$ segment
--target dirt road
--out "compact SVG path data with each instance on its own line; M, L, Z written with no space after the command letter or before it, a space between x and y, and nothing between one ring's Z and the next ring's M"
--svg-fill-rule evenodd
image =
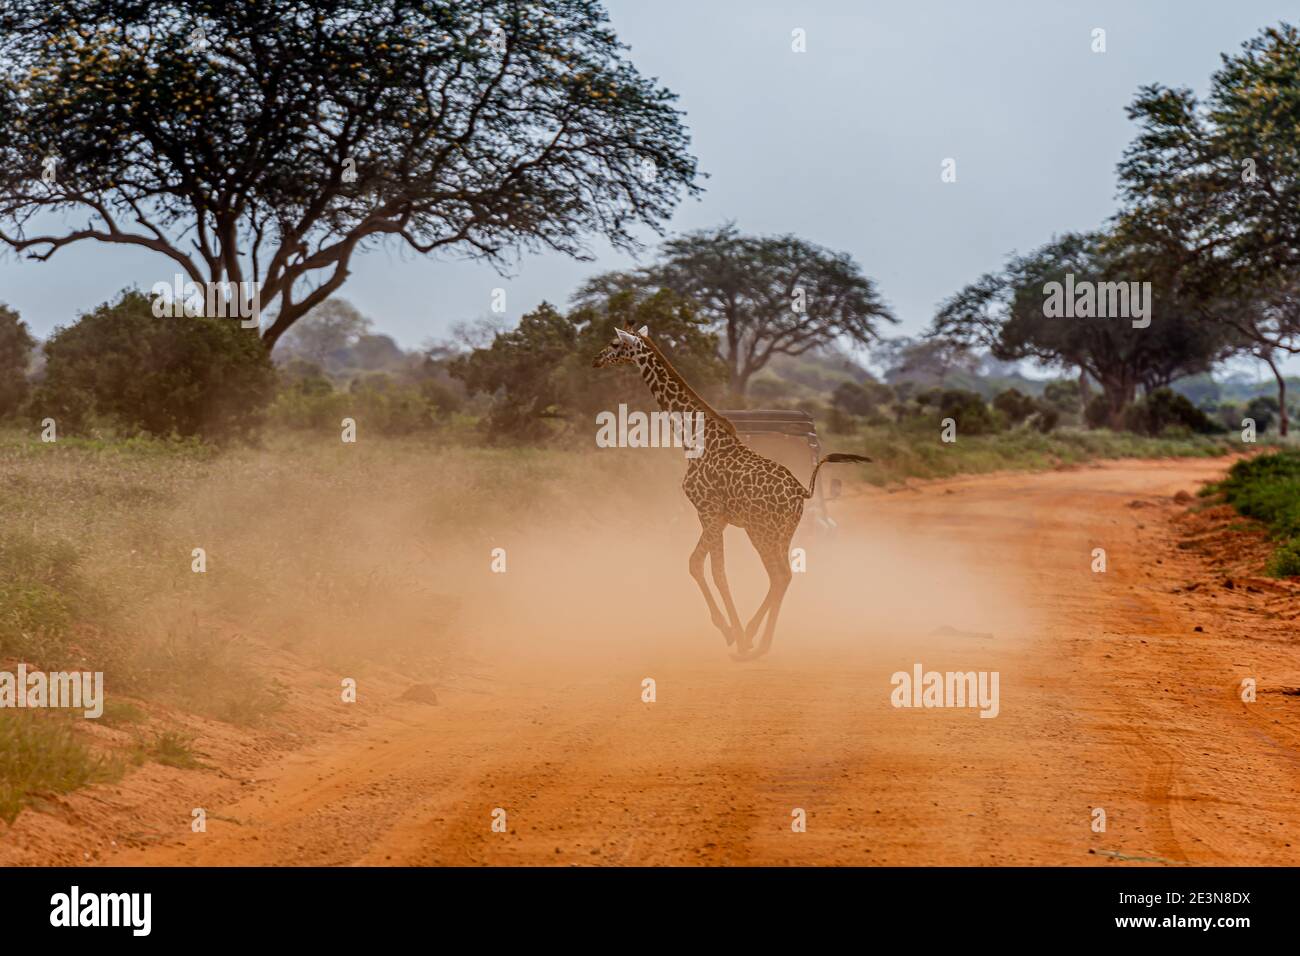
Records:
M771 657L752 665L731 662L686 574L686 549L673 569L683 587L668 596L638 585L637 568L622 566L624 613L583 614L582 596L609 583L578 580L567 585L573 629L589 632L575 647L523 635L508 651L483 656L478 671L440 689L438 706L411 704L284 760L229 790L209 811L208 831L168 845L122 851L105 861L114 864L1080 864L1300 864L1300 700L1294 622L1272 611L1263 630L1244 587L1209 602L1215 571L1178 546L1184 505L1171 499L1221 472L1223 461L1127 462L1044 474L962 478L895 493L859 491L837 504L841 530L836 545L808 544L808 573L796 576ZM1000 677L997 717L981 718L976 708L894 708L890 676L920 664L928 671L997 671ZM699 626L679 627L662 609L680 604ZM1256 702L1242 702L1239 685L1250 676L1259 684ZM740 604L751 609L760 595L751 581ZM492 830L495 809L505 810L505 833ZM645 678L654 679L655 702L642 701ZM806 815L806 833L791 829L796 809ZM1096 548L1105 549L1105 573L1093 571ZM739 556L744 540L734 536L728 553ZM621 620L638 625L626 639Z

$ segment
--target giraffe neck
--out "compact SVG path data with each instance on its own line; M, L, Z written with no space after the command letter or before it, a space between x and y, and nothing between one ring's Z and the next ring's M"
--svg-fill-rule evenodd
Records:
M636 360L643 378L660 408L665 411L686 414L705 411L700 402L687 390L681 387L684 383L676 372L663 360L652 351L644 350Z
M714 449L737 443L733 426L694 392L682 377L656 348L650 347L642 350L638 355L636 361L643 378L661 409L667 412L688 415L702 414L704 418L703 434L706 449Z

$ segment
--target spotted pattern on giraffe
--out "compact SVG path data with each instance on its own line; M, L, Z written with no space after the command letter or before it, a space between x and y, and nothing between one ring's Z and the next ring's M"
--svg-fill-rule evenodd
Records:
M681 487L696 509L701 525L701 536L688 562L689 570L703 594L713 622L730 645L737 644L736 660L753 660L765 654L771 646L780 607L793 575L789 563L790 543L803 515L804 502L812 496L819 468L829 461L868 461L860 455L829 455L816 464L808 489L785 467L749 449L738 437L734 425L704 401L680 375L643 328L635 333L628 329L616 329L616 340L595 356L593 368L635 364L660 407L667 412L704 415L703 452L690 459ZM750 622L742 627L726 578L723 532L729 524L745 530L769 577L769 592ZM722 609L714 598L703 571L705 558L710 558L713 582L722 600ZM756 649L752 640L765 619L764 634Z

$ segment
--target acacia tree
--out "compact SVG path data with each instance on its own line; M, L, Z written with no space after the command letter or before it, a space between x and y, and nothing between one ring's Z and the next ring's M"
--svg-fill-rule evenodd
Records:
M1157 85L1143 87L1127 112L1141 127L1119 168L1129 224L1163 240L1199 270L1214 266L1212 281L1219 283L1234 272L1239 280L1300 268L1300 75L1300 31L1284 22L1247 41L1236 56L1223 56L1223 66L1212 76L1208 95L1203 104L1189 88L1173 89Z
M1002 272L987 274L942 303L927 335L959 346L988 348L997 359L1008 360L1032 359L1050 366L1081 369L1099 384L1107 402L1107 417L1111 428L1122 428L1125 412L1141 387L1149 393L1183 375L1209 370L1212 364L1243 348L1242 339L1225 326L1206 321L1172 289L1166 274L1138 248L1129 246L1116 234L1066 234L1028 255L1012 257ZM1044 307L1048 283L1063 281L1071 273L1077 282L1135 281L1152 283L1152 311L1148 327L1137 327L1127 318L1066 318L1049 316Z
M742 235L731 223L718 228L693 232L664 242L659 262L636 271L607 273L589 280L574 297L575 304L588 304L625 289L642 294L663 287L695 303L702 318L719 331L721 356L727 367L733 400L741 405L750 380L776 354L799 355L843 337L864 345L880 340L879 323L897 321L880 297L874 284L847 253L830 251L792 235L764 237Z
M1273 283L1243 286L1226 278L1224 286L1214 290L1206 289L1195 301L1196 312L1205 322L1221 324L1244 343L1240 351L1258 359L1268 366L1275 379L1279 409L1279 434L1284 437L1289 434L1289 413L1287 409L1287 382L1279 360L1279 353L1300 354L1300 272L1293 277L1276 279ZM1193 276L1185 280L1184 289L1204 289L1203 277Z
M585 235L599 232L618 248L636 249L635 226L659 227L683 193L696 193L696 167L673 93L638 74L595 0L11 0L0 7L0 232L0 242L32 258L45 261L66 245L89 240L153 249L193 282L259 282L262 310L276 314L262 335L268 350L293 323L343 285L357 250L391 239L418 253L453 253L501 263L522 249L550 249L585 259ZM47 233L51 211L78 225Z
M327 365L330 356L352 346L372 329L372 321L347 300L336 297L324 302L302 318L281 340L280 349L284 352L310 361L323 368Z
M880 347L873 351L873 356L884 369L884 379L889 384L918 379L936 380L942 387L948 375L956 371L975 372L978 362L968 346L952 338L926 337L916 338L904 336L883 342Z
M1250 351L1270 366L1278 386L1281 434L1287 434L1286 383L1277 362L1277 352L1300 354L1300 312L1297 308L1300 268L1300 31L1285 22L1248 40L1235 56L1225 56L1202 103L1189 88L1143 87L1127 112L1140 127L1119 168L1125 204L1120 226L1176 265L1172 278L1205 319L1223 323L1252 343Z

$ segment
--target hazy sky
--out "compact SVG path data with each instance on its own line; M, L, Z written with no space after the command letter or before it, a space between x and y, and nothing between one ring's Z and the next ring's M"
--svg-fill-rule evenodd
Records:
M791 232L853 255L879 286L909 334L926 326L939 300L1001 263L1012 250L1027 251L1063 231L1096 227L1116 209L1115 166L1134 131L1123 110L1141 84L1158 82L1204 90L1222 52L1231 52L1265 25L1300 16L1293 4L1261 0L1190 4L1183 0L926 2L922 0L607 0L612 22L638 68L678 92L705 180L706 194L679 207L669 229L688 230L734 220L745 232ZM583 263L552 255L525 258L504 279L485 265L417 257L393 247L354 260L353 275L340 292L408 348L445 334L451 322L488 313L492 288L506 288L509 321L545 300L564 304L579 281L596 272L628 265L629 260L594 242L596 261ZM41 337L132 283L145 289L174 274L169 262L149 253L84 243L62 250L47 264L0 258L0 299L16 307ZM941 162L949 156L957 162L957 183L940 182ZM806 30L807 53L791 52L791 31ZM1092 53L1092 30L1105 29L1106 53Z

